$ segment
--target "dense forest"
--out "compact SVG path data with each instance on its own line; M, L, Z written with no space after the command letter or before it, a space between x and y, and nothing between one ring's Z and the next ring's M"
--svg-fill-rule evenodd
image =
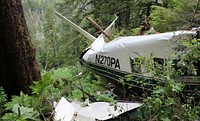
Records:
M28 1L28 0L23 2L27 23L30 29L29 30L31 33L32 39L36 45L37 49L37 59L39 63L41 68L48 70L52 68L56 68L61 67L68 65L76 65L73 60L78 60L77 58L82 50L92 43L86 40L83 36L75 31L56 16L54 11L57 11L64 15L90 33L94 35L98 36L97 30L84 18L88 16L95 20L102 28L106 28L115 18L115 15L119 16L119 19L117 23L117 36L122 35L135 35L139 34L139 30L141 23L147 21L148 17L151 18L151 24L157 32L164 32L178 30L189 29L194 26L198 26L199 22L200 22L199 17L198 9L199 9L198 1L189 2L189 5L187 0L178 1L174 0L168 0L164 1L156 0L133 1L129 0L125 1L94 1L83 0L71 1L58 1L54 0Z
M36 53L32 54L36 59L41 75L41 79L36 63L28 65L33 69L32 73L37 73L35 78L33 75L32 82L20 87L18 91L13 95L11 100L11 95L7 94L5 87L0 87L0 119L5 120L25 121L28 120L32 121L41 120L52 120L53 116L53 101L57 101L63 96L70 100L84 101L88 98L91 102L96 101L116 102L118 100L127 100L127 94L118 96L111 91L106 81L91 71L86 71L82 76L77 76L80 72L84 70L79 61L79 56L83 50L93 43L83 36L56 16L55 11L57 11L96 37L101 33L91 23L87 21L86 17L90 17L104 29L118 16L112 38L123 36L133 36L138 35L160 33L179 30L191 30L192 28L200 26L200 0L22 0L23 11L30 36L29 40L33 43ZM137 120L149 120L147 121L160 120L166 121L175 120L186 120L191 121L200 119L200 104L199 100L200 92L199 88L195 89L195 95L191 94L184 95L182 91L185 85L174 81L174 75L181 74L173 69L173 61L169 60L164 68L170 69L170 71L163 72L157 68L150 66L147 68L160 78L167 81L167 85L159 85L155 87L150 95L144 94L139 97L134 95L128 96L130 101L139 101L143 103L143 108L148 112L146 116L137 118ZM182 46L187 49L187 52L177 53L174 55L180 58L179 64L190 72L196 71L199 65L193 67L192 62L199 61L200 49L200 44L199 39L195 38L189 42L184 42ZM23 71L13 69L9 74L15 78L14 76ZM151 64L151 58L141 58L140 61ZM28 93L22 89L29 86ZM3 9L0 9L0 15L3 16ZM3 58L3 52L0 52L0 57ZM1 72L1 77L5 73ZM0 77L2 83L4 79ZM19 85L15 84L12 88ZM0 43L0 47L4 45ZM13 63L11 61L7 63ZM198 77L197 81L200 81ZM1 29L0 31L5 31ZM30 65L35 65L32 67Z

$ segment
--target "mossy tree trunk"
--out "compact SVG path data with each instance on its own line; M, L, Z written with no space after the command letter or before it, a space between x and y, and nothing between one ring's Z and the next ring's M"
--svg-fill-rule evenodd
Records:
M3 86L9 96L13 95L17 95L22 91L27 94L30 94L31 91L30 91L29 87L33 80L40 80L41 76L40 77L40 72L38 66L36 62L35 53L35 49L31 41L30 35L28 31L21 3L21 0L0 0L0 86Z

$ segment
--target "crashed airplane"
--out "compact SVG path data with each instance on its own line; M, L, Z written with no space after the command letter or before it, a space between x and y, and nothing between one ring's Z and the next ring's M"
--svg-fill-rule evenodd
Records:
M135 67L134 61L139 57L150 57L153 52L153 57L156 59L161 60L169 58L172 53L176 50L180 43L180 40L192 39L196 35L197 31L196 30L192 31L179 31L163 33L147 35L137 36L130 36L118 37L109 42L105 42L106 35L109 35L114 25L117 18L105 29L101 35L97 38L93 36L75 24L65 17L60 14L61 13L56 12L56 15L82 34L87 38L93 42L90 46L83 51L80 56L80 60L83 65L89 68L99 75L104 77L116 85L120 85L119 80L124 79L127 74L132 74L132 80L128 82L128 86L137 87L141 88L144 91L148 91L153 86L161 80L157 79L148 73L143 73L141 68L139 69ZM139 83L138 79L143 79L145 83ZM182 81L185 79L181 79Z

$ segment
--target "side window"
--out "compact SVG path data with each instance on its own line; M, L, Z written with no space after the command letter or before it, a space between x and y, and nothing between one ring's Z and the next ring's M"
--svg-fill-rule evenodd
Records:
M138 58L130 57L130 63L132 72L139 73L141 73L141 65L139 63L139 59Z
M130 57L130 61L131 67L132 72L139 73L141 73L146 72L144 70L146 66L145 65L141 65L141 63L139 59L139 58ZM161 65L165 64L164 63L164 59L158 58L154 58L154 62ZM157 66L156 64L154 65Z

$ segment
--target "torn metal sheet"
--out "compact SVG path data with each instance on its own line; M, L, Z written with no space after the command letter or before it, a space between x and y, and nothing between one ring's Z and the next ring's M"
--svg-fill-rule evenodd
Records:
M94 121L99 120L103 121L106 120L111 119L120 115L126 112L137 108L141 106L141 104L139 103L126 103L120 102L113 105L111 103L105 102L97 102L93 103L89 104L90 105L86 107L82 107L78 109L76 109L75 114L74 120L75 119L81 121ZM85 119L87 120L82 120Z
M71 103L67 101L63 96L56 106L55 111L55 115L54 120L57 121L95 121L99 120L103 121L114 118L129 111L139 108L142 104L140 103L129 103L119 102L115 104L110 103L106 102L96 102L92 103L85 107L83 107L81 106L85 103L75 101Z
M73 117L73 115L75 111L74 107L63 97L61 99L57 104L54 111L55 112L54 116L55 114L54 119L56 121L71 121Z

